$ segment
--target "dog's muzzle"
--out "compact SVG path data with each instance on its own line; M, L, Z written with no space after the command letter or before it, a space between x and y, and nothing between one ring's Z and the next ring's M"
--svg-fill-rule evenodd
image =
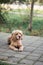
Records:
M21 37L22 36L18 35L16 37L17 40L21 39Z

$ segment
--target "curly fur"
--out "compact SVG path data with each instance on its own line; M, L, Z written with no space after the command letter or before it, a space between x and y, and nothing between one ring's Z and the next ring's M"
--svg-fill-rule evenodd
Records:
M13 30L11 34L8 38L8 40L9 48L13 50L19 51L23 51L23 46L21 41L22 39L23 34L21 30L14 30L14 32Z

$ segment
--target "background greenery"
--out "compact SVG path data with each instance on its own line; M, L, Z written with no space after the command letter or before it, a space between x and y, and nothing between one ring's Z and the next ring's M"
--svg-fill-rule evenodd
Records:
M30 9L23 10L19 9L15 10L11 10L7 11L8 10L2 10L1 15L2 15L4 19L3 20L5 21L0 24L0 31L7 32L12 32L12 30L17 29L18 29L22 30L24 34L29 35L39 36L43 36L43 16L41 17L35 16L33 17L32 28L32 32L29 32L28 29L29 19L29 15ZM35 9L34 14L43 14L43 10L42 12L38 10L36 10ZM23 13L23 14L22 15L22 13Z

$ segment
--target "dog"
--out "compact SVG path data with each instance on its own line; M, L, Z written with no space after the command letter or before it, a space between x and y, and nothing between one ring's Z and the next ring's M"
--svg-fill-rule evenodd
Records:
M14 30L14 32L13 30L11 34L8 38L8 40L9 48L16 51L23 51L23 45L21 40L23 39L23 32L20 30Z

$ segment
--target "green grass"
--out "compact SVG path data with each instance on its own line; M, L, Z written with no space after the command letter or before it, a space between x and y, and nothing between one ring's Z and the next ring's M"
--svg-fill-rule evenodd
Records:
M43 14L43 10L34 10L34 13L39 14Z
M5 62L0 61L0 65L12 65L14 64L10 64Z
M37 29L38 30L42 29L43 31L43 17L34 17L33 20L33 29Z
M17 29L19 29L23 31L25 33L23 34L29 35L42 36L43 36L43 17L35 17L37 16L33 17L32 28L32 32L30 32L28 31L29 19L29 15L25 14L20 14L22 13L16 14L7 12L3 12L2 15L3 16L5 20L5 24L1 23L3 24L0 24L0 31L7 32L12 32L12 30ZM21 13L21 10L20 11Z

